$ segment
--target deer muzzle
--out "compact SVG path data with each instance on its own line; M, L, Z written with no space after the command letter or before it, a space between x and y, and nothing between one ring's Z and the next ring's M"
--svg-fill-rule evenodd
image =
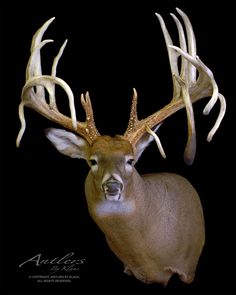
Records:
M123 189L123 185L121 182L114 178L109 178L108 180L103 183L102 188L106 199L112 201L119 201L121 196L121 193Z

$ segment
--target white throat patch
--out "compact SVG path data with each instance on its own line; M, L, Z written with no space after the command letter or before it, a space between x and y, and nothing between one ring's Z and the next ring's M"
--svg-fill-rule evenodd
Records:
M96 212L99 216L103 216L116 214L127 215L133 212L134 212L136 205L135 207L135 203L133 200L127 201L121 201L122 197L123 196L121 196L119 201L113 200L105 200L100 202L96 207Z

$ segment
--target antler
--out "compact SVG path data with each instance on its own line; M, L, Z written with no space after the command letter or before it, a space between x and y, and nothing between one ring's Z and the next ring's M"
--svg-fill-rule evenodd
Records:
M80 122L76 120L76 113L74 103L74 96L68 84L64 81L56 76L56 71L59 60L62 55L67 42L67 39L61 47L58 54L55 58L52 66L51 75L42 75L40 50L46 43L53 42L53 40L47 40L41 41L44 34L48 27L55 18L51 18L37 31L33 37L31 47L31 53L26 70L26 82L22 90L21 101L19 108L19 115L21 123L21 127L16 141L16 145L19 146L26 127L26 124L24 116L24 107L26 106L36 111L47 118L59 124L68 129L81 135L91 144L99 134L95 126L92 107L88 91L85 96L81 93L81 102L86 114L86 122ZM68 117L59 112L56 104L55 91L55 86L56 84L62 87L68 96L71 118ZM49 96L49 103L47 103L45 95L45 88Z
M210 141L220 125L225 113L226 108L226 104L224 96L218 92L218 87L214 79L213 73L200 59L196 54L196 42L192 26L190 20L184 12L176 8L183 20L185 26L187 38L187 43L185 36L183 27L181 23L175 15L171 14L176 24L178 31L180 47L173 46L172 40L161 16L156 13L160 23L163 32L168 53L173 83L173 97L169 104L146 118L141 120L138 119L137 110L137 94L135 88L133 97L129 122L124 137L134 144L147 132L154 136L160 151L163 156L165 155L161 145L159 139L152 129L160 124L167 118L182 108L186 108L188 127L188 138L184 154L184 159L187 164L192 164L195 156L196 148L196 136L194 118L194 114L192 104L200 99L212 96L203 111L203 115L208 115L218 99L220 102L220 111L217 119L213 127L207 136L207 140ZM181 67L179 72L178 63L178 57L181 57ZM196 74L196 69L198 72L198 78Z

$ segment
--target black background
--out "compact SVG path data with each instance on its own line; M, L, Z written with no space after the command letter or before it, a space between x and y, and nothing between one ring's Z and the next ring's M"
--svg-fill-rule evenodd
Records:
M235 290L235 96L235 6L234 1L103 1L68 1L1 1L1 44L1 90L0 94L1 136L0 150L1 155L1 294L234 294ZM103 235L89 216L86 204L83 187L88 168L86 162L68 158L56 152L44 136L44 129L55 125L30 110L26 110L27 128L19 150L15 146L15 141L20 125L17 112L31 40L35 31L50 17L57 16L44 37L55 40L54 44L49 44L42 50L44 72L49 73L52 60L63 41L68 38L69 42L58 67L58 76L68 82L74 92L79 120L85 119L79 100L80 93L89 90L92 100L97 128L103 134L121 134L125 131L128 118L133 86L137 89L139 96L139 117L144 117L165 105L171 99L172 87L167 54L162 33L154 12L161 13L175 42L177 42L177 32L170 14L177 7L183 9L191 19L196 36L199 56L213 71L220 90L227 100L227 112L222 125L210 144L206 140L207 134L214 122L219 110L218 106L207 116L203 116L202 112L207 100L201 101L194 106L197 132L197 154L193 166L184 165L182 154L186 140L186 125L185 112L181 111L167 120L160 130L159 134L167 155L167 160L162 159L154 143L147 149L136 166L140 173L167 171L179 173L189 179L199 192L204 211L206 224L206 244L198 266L195 280L190 286L183 283L174 276L166 288L158 285L146 285L133 278L123 274L123 266L108 248ZM39 284L27 278L34 273L33 268L18 269L18 265L28 258L40 253L48 257L62 256L70 251L87 260L80 272L80 279L68 284ZM59 89L57 95L60 108L68 112L67 99Z

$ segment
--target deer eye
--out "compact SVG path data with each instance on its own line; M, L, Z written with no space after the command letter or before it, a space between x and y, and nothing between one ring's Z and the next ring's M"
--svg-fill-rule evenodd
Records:
M132 159L128 159L126 163L129 165L132 165L134 161L134 159L130 158Z
M90 162L92 166L93 166L97 165L97 161L94 159L90 159Z

